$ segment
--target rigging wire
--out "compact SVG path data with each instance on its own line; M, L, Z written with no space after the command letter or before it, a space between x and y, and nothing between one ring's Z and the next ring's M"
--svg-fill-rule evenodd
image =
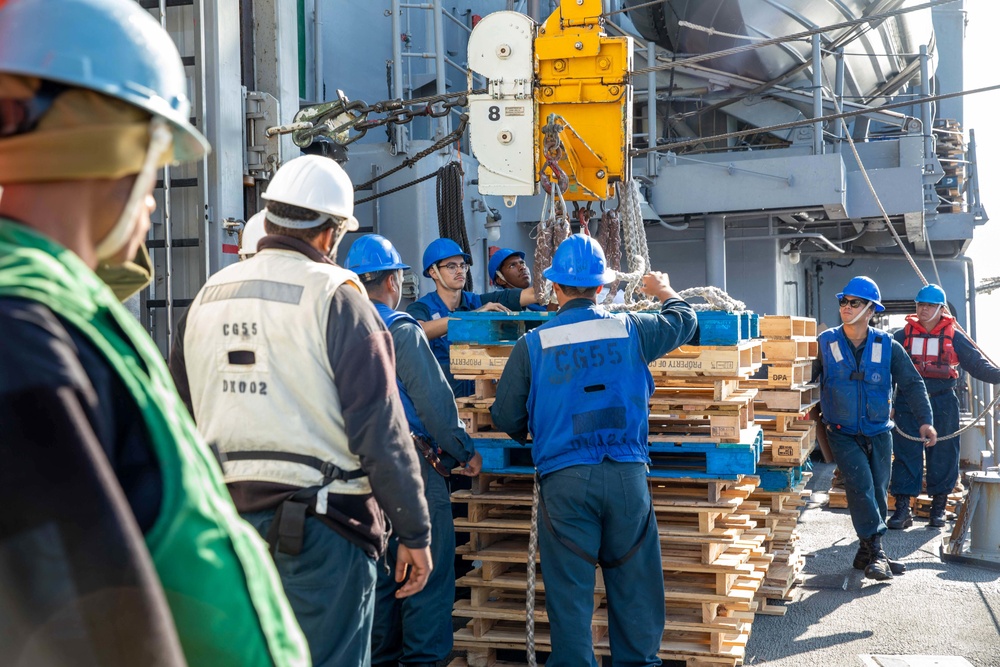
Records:
M719 141L732 138L739 138L755 134L775 132L796 127L809 126L825 121L850 118L879 112L883 110L913 106L919 103L934 102L942 100L1000 90L1000 84L984 87L925 97L874 107L825 115L815 118L802 119L779 124L694 138L642 149L635 149L630 154L635 157L652 152L666 151L671 152L675 149L713 141Z
M821 34L845 28L854 27L913 12L953 3L960 0L931 0L930 2L863 17L787 35L719 51L691 56L659 65L633 70L632 74L636 75L671 69L677 67L713 59L722 58L767 46L804 39L815 34Z

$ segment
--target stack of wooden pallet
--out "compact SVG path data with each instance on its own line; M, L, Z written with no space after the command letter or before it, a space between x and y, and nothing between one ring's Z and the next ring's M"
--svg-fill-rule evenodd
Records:
M764 450L758 472L762 481L750 499L768 512L758 520L769 527L769 537L764 543L773 559L763 586L758 590L759 613L783 614L786 608L774 602L790 598L791 590L800 580L805 561L799 546L798 522L800 510L809 494L804 488L810 477L809 456L814 447L817 427L809 414L819 401L819 386L813 382L813 363L818 353L816 321L811 318L785 316L763 316L760 321L764 366L758 376L741 384L758 389L755 406L756 420L764 429Z
M757 421L763 426L765 445L761 465L801 466L806 462L815 443L816 423L809 418L809 412L819 403L819 386L813 382L813 364L818 352L815 320L811 318L784 316L763 316L760 322L765 369L753 378L740 384L758 389L755 408Z
M771 559L762 548L763 536L753 532L754 523L740 507L754 488L752 481L724 480L657 479L652 486L652 496L660 533L667 618L659 655L665 659L733 666L741 664L756 605L753 599ZM493 665L500 649L523 650L525 639L526 556L531 513L532 479L526 476L481 474L473 491L456 491L452 501L469 504L468 518L455 520L457 529L470 533L470 541L457 551L479 565L457 583L471 588L470 599L457 601L454 614L472 620L455 634L455 647L466 651L469 665ZM599 569L593 604L592 636L596 655L609 655L607 605ZM545 600L544 566L536 581L535 636L537 650L546 653L550 648Z
M760 481L754 474L763 446L763 431L755 422L756 388L741 387L741 382L761 367L762 351L757 317L750 314L700 313L702 346L684 346L649 365L657 388L650 401L651 486L661 539L667 611L667 621L660 651L661 658L708 665L741 665L757 603L754 598L773 559L764 546L771 538L770 505L748 500ZM458 326L449 326L454 374L477 381L475 395L459 400L460 411L484 459L484 471L471 491L455 491L452 502L468 504L468 518L456 520L456 528L471 537L458 551L478 566L457 583L472 590L470 599L457 602L454 615L472 620L456 634L456 647L468 651L468 664L496 664L498 649L524 649L527 542L530 518L533 467L529 447L522 446L494 429L488 414L498 379L517 335L545 320L545 315L514 316L482 313L462 317ZM593 640L597 655L609 654L606 604L600 578L594 599ZM535 642L541 652L549 650L543 579L539 576Z

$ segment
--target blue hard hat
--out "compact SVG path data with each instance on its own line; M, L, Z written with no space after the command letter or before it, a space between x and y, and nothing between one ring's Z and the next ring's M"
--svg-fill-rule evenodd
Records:
M878 313L884 311L885 309L881 302L880 290L875 282L870 278L866 276L856 276L849 281L842 291L835 296L838 300L842 298L846 295L858 297L866 300L870 302L874 305L874 312Z
M346 268L359 275L374 272L401 269L405 270L411 268L403 263L400 255L389 240L379 234L366 234L355 240L346 256Z
M172 39L154 18L134 0L11 0L0 4L0 72L44 79L98 92L131 104L167 121L172 129L174 160L185 162L201 158L209 149L208 141L190 122L191 106L183 63Z
M515 255L523 260L526 257L524 252L506 248L499 248L491 257L488 266L488 271L491 284L495 284L495 277L503 262L508 258Z
M610 283L616 279L616 272L606 268L606 260L604 252L600 245L591 237L583 234L574 234L563 241L556 250L550 267L543 272L545 278L556 284L578 287L594 287Z
M928 284L919 290L915 298L915 302L939 305L946 305L946 295L944 291L939 285L933 284Z
M449 238L440 238L431 242L424 251L422 260L423 266L423 275L430 278L429 268L444 259L456 256L462 256L467 264L471 265L472 259L470 255L464 252L460 246L453 240Z

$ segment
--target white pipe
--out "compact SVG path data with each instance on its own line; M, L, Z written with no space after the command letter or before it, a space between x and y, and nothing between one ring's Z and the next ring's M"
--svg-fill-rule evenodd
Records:
M436 95L442 95L447 92L445 68L445 58L443 12L441 0L434 0L433 19L435 50L436 80ZM448 134L450 121L449 114L438 118L438 139Z
M651 71L647 76L647 142L650 147L656 147L658 134L656 108L657 101L656 96L656 71ZM647 176L652 177L657 176L657 161L658 157L655 152L650 152L647 157ZM650 41L647 45L647 66L653 68L656 64L656 47L654 42Z
M820 34L812 34L813 100L813 118L822 118L823 114L822 79L822 57L820 43ZM821 120L814 124L813 148L815 156L823 153L823 124Z
M393 61L391 66L393 99L403 99L403 85L401 23L401 13L400 0L392 0L391 7L391 27L392 33L391 38L393 57ZM392 124L393 144L397 150L405 150L401 143L401 125Z
M726 249L725 216L717 215L710 215L705 218L706 279L708 285L713 285L725 291L727 289L726 282Z
M314 52L314 98L316 102L322 102L325 98L323 71L322 27L322 19L321 8L323 4L323 0L314 0L313 48Z

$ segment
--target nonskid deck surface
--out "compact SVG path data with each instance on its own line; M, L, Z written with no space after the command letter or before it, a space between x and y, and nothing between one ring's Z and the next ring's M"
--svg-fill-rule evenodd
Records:
M1000 570L942 561L938 554L942 537L953 529L951 520L945 529L929 529L925 520L918 520L907 530L889 531L884 541L888 555L907 564L907 573L883 584L864 579L862 573L850 567L857 545L847 509L829 509L823 502L831 480L833 464L818 464L808 487L814 492L798 523L802 550L806 555L803 584L793 589L785 616L756 615L744 665L767 665L775 667L840 666L892 663L863 661L861 655L960 656L976 667L1000 667ZM952 666L963 662L909 660L898 664Z

